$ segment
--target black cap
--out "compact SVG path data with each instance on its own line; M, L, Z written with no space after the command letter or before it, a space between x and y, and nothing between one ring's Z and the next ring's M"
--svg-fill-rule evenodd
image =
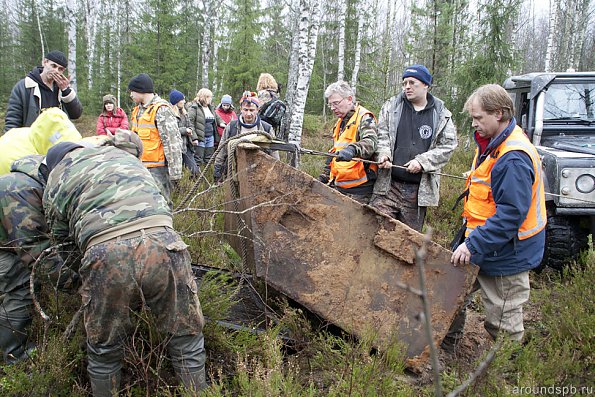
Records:
M149 75L144 73L141 73L131 79L128 85L128 89L135 92L142 93L154 93L154 87L153 82Z
M68 67L68 61L65 55L60 51L55 50L50 52L45 55L45 58L54 62L59 65L63 66L64 68Z

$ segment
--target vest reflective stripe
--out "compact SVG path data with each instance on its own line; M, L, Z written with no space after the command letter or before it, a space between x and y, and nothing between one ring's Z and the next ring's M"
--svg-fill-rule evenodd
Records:
M543 230L547 220L543 180L543 173L541 161L538 152L518 126L517 125L507 139L491 152L497 156L489 155L480 165L476 167L479 152L478 148L476 151L470 176L467 180L467 186L469 193L465 201L463 216L467 221L466 236L478 226L484 225L487 219L496 214L496 204L493 198L491 188L491 172L498 159L508 152L513 151L523 151L530 156L533 166L535 177L532 187L532 196L531 205L525 219L518 230L517 235L520 240L526 239L533 236Z
M335 186L343 188L351 188L362 184L368 181L365 164L362 162L353 161L343 162L338 162L333 158L330 165L330 179L334 181ZM374 115L366 109L358 105L355 109L354 113L347 123L343 132L341 134L341 123L342 119L338 119L335 125L333 133L334 143L334 147L328 152L335 153L353 143L357 142L357 134L361 121L362 117L368 114L375 119ZM371 164L369 168L376 172L378 168L376 164Z
M162 106L168 106L167 102L157 102L149 106L139 118L138 116L139 106L134 107L131 117L131 130L137 133L143 143L143 154L141 159L144 165L148 168L165 166L166 162L163 145L156 124L156 114L158 109Z

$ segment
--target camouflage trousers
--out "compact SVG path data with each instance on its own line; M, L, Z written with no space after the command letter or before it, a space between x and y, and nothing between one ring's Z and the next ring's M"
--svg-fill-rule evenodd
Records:
M153 177L162 194L165 198L171 210L173 207L173 203L171 199L172 184L169 175L168 166L161 167L153 167L147 168Z
M374 207L381 212L403 223L421 233L424 222L426 213L426 207L418 207L418 196L419 184L392 180L391 181L390 187L386 195L382 196L375 195L370 202L370 206Z
M22 262L19 257L12 253L0 250L0 292L4 297L0 305L0 318L12 317L17 318L27 318L31 316L32 299L30 293L30 283L29 281L30 271Z
M176 232L167 227L158 227L131 233L93 246L87 249L83 258L80 272L82 283L80 291L84 307L84 319L88 343L101 346L112 346L121 344L131 327L130 312L136 308L139 302L148 307L154 316L159 330L175 336L196 335L202 332L204 321L200 304L197 294L197 285L190 266L190 257L185 244Z

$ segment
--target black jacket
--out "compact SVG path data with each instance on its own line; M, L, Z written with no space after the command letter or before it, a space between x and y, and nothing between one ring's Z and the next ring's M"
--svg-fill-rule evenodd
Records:
M15 84L10 95L6 112L4 132L12 128L29 127L36 119L40 113L40 109L47 107L42 103L39 82L30 76L33 75L39 75L41 68L37 67L26 77ZM61 109L68 115L70 119L78 119L84 110L74 90L68 88L62 93L54 83L54 92Z

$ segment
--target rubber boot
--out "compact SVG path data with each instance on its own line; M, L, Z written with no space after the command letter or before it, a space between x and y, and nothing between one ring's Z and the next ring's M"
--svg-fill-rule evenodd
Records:
M124 353L120 344L108 345L95 345L87 342L88 363L87 370L90 380L94 397L106 397L117 396L120 389L121 371L121 363Z
M119 371L114 373L105 375L89 374L93 397L107 397L118 396L118 392L120 388L121 375L121 371Z
M205 371L204 366L202 369L194 372L191 372L183 370L176 371L177 376L181 382L188 391L192 391L197 393L201 390L203 390L207 387Z
M207 387L205 369L205 365L206 355L204 347L204 339L202 333L197 335L173 336L168 345L168 349L172 362L175 371L182 384L189 390L197 393Z
M27 345L28 335L28 329L31 322L31 318L11 319L3 317L5 318L0 318L0 348L2 349L5 363L11 365L28 358L29 356L35 348L35 345Z

